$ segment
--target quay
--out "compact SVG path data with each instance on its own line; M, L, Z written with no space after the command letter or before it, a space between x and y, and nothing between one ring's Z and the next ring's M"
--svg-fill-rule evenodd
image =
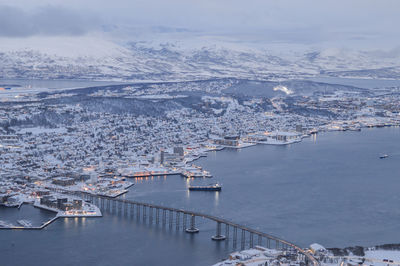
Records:
M180 172L176 172L172 173L149 173L133 175L122 175L123 177L135 179L144 178L156 177L163 176L167 176L178 175L182 177L189 178L204 177L202 176L196 176L190 175ZM210 177L208 176L203 176L206 177Z
M143 178L163 176L180 175L182 176L182 173L178 172L174 173L148 173L133 175L121 175L124 177L136 179L137 178Z
M0 227L1 230L40 230L44 228L50 224L52 223L59 218L60 218L60 216L56 216L54 217L48 221L44 223L40 226L32 227L34 226L30 227L16 226Z

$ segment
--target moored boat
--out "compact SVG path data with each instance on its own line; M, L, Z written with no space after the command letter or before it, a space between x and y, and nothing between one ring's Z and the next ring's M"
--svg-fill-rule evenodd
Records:
M189 190L194 191L221 191L222 187L222 186L217 183L216 184L212 184L205 186L189 186Z

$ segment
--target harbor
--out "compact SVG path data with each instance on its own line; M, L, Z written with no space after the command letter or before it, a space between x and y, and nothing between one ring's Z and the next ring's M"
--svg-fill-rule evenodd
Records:
M391 243L400 237L391 229L397 222L397 216L391 211L398 203L394 197L397 188L384 185L397 178L398 141L399 128L368 129L357 132L332 132L319 134L312 138L306 138L299 144L288 146L256 145L239 151L227 149L196 161L197 165L209 170L223 185L223 193L201 193L188 191L188 185L208 184L209 179L183 179L178 175L165 178L163 176L145 179L131 179L136 184L118 198L210 214L264 232L289 240L301 247L307 247L316 241L327 247L343 247L351 245L374 245L378 243ZM34 262L36 257L23 253L24 248L35 247L34 251L54 259L61 258L66 262L89 264L93 261L113 263L115 256L127 258L120 263L160 264L165 263L164 257L174 255L169 263L177 265L212 265L224 259L233 252L233 232L230 228L228 241L212 241L211 237L216 235L216 224L196 217L195 224L200 233L194 236L183 231L183 215L180 214L180 229L176 232L176 214L170 232L168 216L165 230L162 226L162 210L159 214L159 223L156 227L156 212L153 208L153 225L149 227L150 211L146 208L146 223L143 222L143 208L139 219L135 215L125 215L123 205L120 216L110 213L105 205L102 218L87 219L83 218L58 219L44 230L5 230L1 232L6 242L0 245L4 251L5 261L18 254L17 262L23 265L24 255ZM18 214L10 222L35 216L35 211L48 216L44 210L36 209L24 215L25 210L31 210L29 205L24 204L19 212L17 208L3 208L0 213L12 217L12 213ZM160 256L144 256L141 250L145 247L158 248ZM86 252L102 251L97 259L79 258L82 250ZM79 249L71 249L72 257L55 252L77 244ZM385 231L377 236L370 233L377 231L376 222L384 226ZM330 199L338 197L342 208L336 209ZM333 167L327 174L326 167L318 166L327 161ZM377 157L384 151L391 156L383 161ZM241 249L241 233L239 229L236 248ZM250 246L250 235L246 233L245 249ZM128 252L116 247L121 245L133 247ZM346 152L351 145L360 151L353 153ZM386 191L385 196L375 192L377 187ZM351 206L339 198L348 197L352 202ZM380 209L380 213L370 213L371 208ZM226 236L225 228L221 226L221 234ZM262 203L256 195L264 195ZM388 206L387 197L394 199ZM336 233L332 233L328 228L335 228ZM253 245L259 245L255 236ZM187 228L191 217L187 216ZM92 247L93 240L97 243L96 247ZM52 217L42 216L46 221ZM348 165L349 160L356 166ZM281 187L284 183L288 190ZM341 217L339 223L335 217ZM327 156L326 149L331 151ZM116 203L116 214L119 207ZM341 164L342 168L334 167ZM268 244L263 240L263 246ZM15 243L14 249L10 243Z

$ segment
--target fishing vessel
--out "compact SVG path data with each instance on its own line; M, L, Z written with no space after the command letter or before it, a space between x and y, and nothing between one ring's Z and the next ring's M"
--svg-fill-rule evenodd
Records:
M189 190L192 191L221 191L222 187L222 186L217 183L216 184L212 184L204 186L189 186Z

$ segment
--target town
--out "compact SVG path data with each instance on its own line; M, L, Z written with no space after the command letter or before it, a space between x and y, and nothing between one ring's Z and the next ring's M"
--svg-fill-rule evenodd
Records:
M122 85L52 91L40 89L26 92L23 87L11 88L0 93L0 165L1 169L0 188L0 204L6 207L20 208L23 203L55 213L55 217L37 226L28 219L18 220L16 224L5 217L0 222L0 229L42 229L60 217L102 217L102 212L98 206L82 196L87 195L113 199L135 188L135 180L158 176L179 175L185 178L212 178L213 173L197 165L195 161L211 152L223 149L241 149L256 145L290 145L320 133L331 131L359 131L364 128L394 126L400 126L399 88L389 88L374 90L342 88L338 85L326 91L327 84L312 93L297 92L282 86L274 88L274 96L250 95L229 91L234 81L220 81L159 84ZM284 251L257 246L253 249L232 253L229 259L216 265L239 263L247 265L290 263L294 265L304 265L305 257L296 251ZM361 261L378 261L373 259L339 255L316 245L305 251L324 265L344 263L355 266Z
M377 90L358 90L344 92L339 86L327 92L326 88L310 94L294 93L286 88L276 87L274 97L254 96L244 96L239 93L226 93L226 89L235 82L222 81L173 83L142 85L123 85L49 92L42 91L25 93L23 88L12 88L0 96L0 163L1 171L0 192L0 204L13 207L54 196L61 192L81 192L110 197L116 197L125 193L133 185L132 178L145 178L150 176L181 175L187 178L212 177L212 173L195 165L194 161L210 152L226 148L241 149L257 144L268 145L282 145L300 142L302 138L321 132L337 130L359 130L366 127L398 126L400 122L399 88L389 88ZM52 207L61 210L60 204ZM85 105L89 101L96 106Z

